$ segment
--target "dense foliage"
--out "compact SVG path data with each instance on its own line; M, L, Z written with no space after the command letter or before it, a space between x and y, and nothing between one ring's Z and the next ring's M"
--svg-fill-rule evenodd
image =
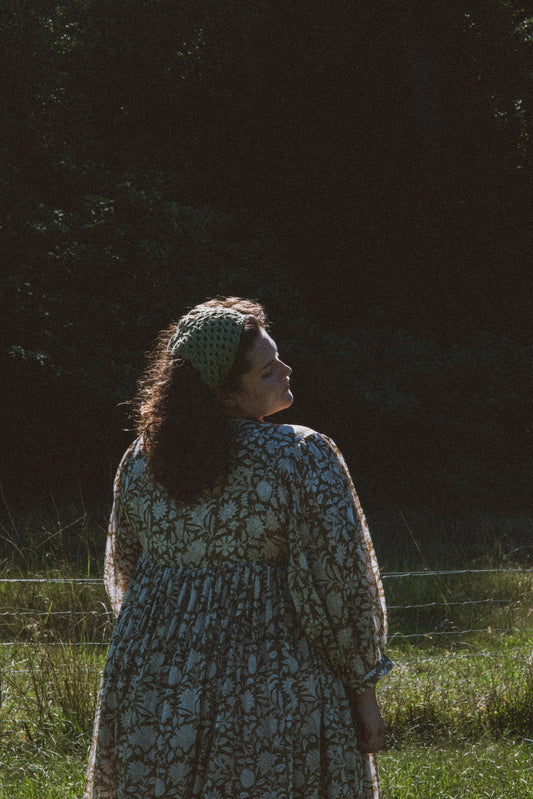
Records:
M1 241L4 263L2 362L5 388L2 480L15 486L63 482L70 491L75 477L100 489L127 438L117 403L130 397L147 348L157 331L191 304L213 294L235 293L259 297L272 312L277 337L295 367L296 406L290 417L333 433L373 492L401 491L415 481L414 496L463 490L465 495L515 497L527 479L520 465L529 411L531 354L523 329L527 319L526 265L531 249L528 201L532 180L531 135L533 5L499 0L437 0L433 3L320 1L164 0L7 0L0 27L0 143L3 163Z

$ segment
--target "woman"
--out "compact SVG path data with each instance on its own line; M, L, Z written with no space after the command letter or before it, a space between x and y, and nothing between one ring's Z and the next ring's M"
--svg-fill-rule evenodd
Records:
M377 799L379 788L373 752L382 748L385 728L375 696L375 682L392 667L383 653L386 631L384 596L370 537L345 463L331 440L305 427L271 424L263 419L292 405L291 368L281 361L267 327L263 307L246 299L228 298L202 303L161 335L137 394L138 438L126 452L117 473L105 564L106 588L118 618L105 667L85 795L86 799Z

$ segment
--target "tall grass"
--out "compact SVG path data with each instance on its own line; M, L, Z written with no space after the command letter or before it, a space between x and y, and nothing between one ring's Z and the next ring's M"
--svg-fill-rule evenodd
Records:
M50 643L7 647L1 651L0 662L0 795L1 799L71 797L80 796L101 673L103 667L105 651L56 642Z
M53 495L45 502L28 503L23 510L13 510L0 485L0 563L11 572L18 572L20 577L30 573L35 574L56 566L67 567L78 576L99 576L105 544L108 511L88 512L81 496L79 503L58 508Z
M497 569L492 562L484 568L482 563L472 570L464 569L445 573L425 571L384 575L390 626L389 644L394 646L416 640L419 647L464 650L473 638L485 648L491 648L500 635L516 637L523 633L527 635L531 628L531 600L533 589L533 572L520 564L512 565L505 562Z
M412 568L445 569L495 565L502 567L519 563L526 565L533 563L533 517L530 512L517 509L496 511L492 509L473 508L469 509L448 507L445 500L436 500L433 508L407 507L398 506L386 509L366 509L381 568L387 572Z
M113 620L112 614L107 605L103 584L95 578L93 582L77 582L76 572L66 563L64 567L44 568L32 576L37 582L18 581L17 571L5 567L0 570L0 641L27 642L44 644L48 642L89 642L93 645L108 642Z

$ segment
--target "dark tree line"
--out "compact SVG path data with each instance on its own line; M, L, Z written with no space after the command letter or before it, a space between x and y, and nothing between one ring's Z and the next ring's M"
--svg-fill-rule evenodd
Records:
M333 432L372 488L381 495L417 481L416 495L447 491L473 496L525 494L524 448L530 393L529 376L527 267L531 254L532 5L499 0L404 2L206 0L36 0L31 3L5 3L0 30L0 144L3 170L1 236L4 266L2 361L5 388L3 480L15 486L62 482L71 489L73 475L100 490L125 441L123 414L116 403L130 397L147 348L158 330L192 303L219 292L256 295L271 308L277 335L295 365L298 399L293 418Z

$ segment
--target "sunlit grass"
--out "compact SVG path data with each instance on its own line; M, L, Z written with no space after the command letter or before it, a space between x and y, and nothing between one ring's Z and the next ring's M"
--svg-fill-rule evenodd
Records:
M38 746L29 742L23 738L14 738L8 742L4 741L0 750L0 799L80 799L82 794L86 768L86 758L85 747L79 747L77 752L65 751L64 747L56 749L49 740L46 745Z
M533 794L533 744L528 742L518 744L508 740L482 741L467 745L441 747L428 742L427 746L404 745L382 753L379 757L383 799L529 799ZM86 763L86 759L81 753L76 756L48 748L37 748L21 742L0 751L0 799L80 799L83 791Z
M503 739L496 741L484 739L473 743L443 746L436 745L428 739L427 746L406 744L380 754L380 769L383 799L529 799L533 794L533 741L518 742Z
M409 655L396 653L397 668L380 685L379 693L388 720L391 744L402 744L406 741L424 743L429 739L436 743L475 741L487 735L498 736L533 737L533 636L528 640L502 642L497 650L466 654L444 653L440 656L417 654L414 648Z
M417 649L453 651L491 650L499 646L499 641L519 640L533 633L533 570L527 570L520 565L495 568L480 564L475 570L444 573L420 572L411 576L384 575L390 631L388 644L393 648L408 649L410 642L416 643Z
M105 650L72 646L37 644L33 646L11 647L4 650L0 661L1 699L0 726L0 799L77 799L81 796L98 689L105 658Z

